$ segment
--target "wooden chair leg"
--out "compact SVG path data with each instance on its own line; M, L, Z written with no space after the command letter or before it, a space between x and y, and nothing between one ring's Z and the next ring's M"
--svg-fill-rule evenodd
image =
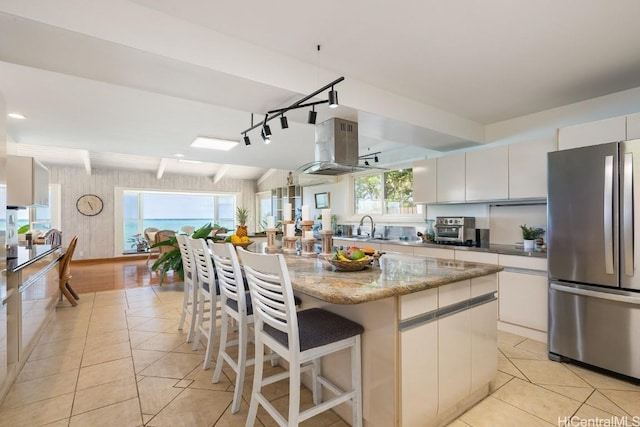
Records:
M65 287L75 300L79 300L80 299L78 295L72 287L68 280L64 283L64 285Z
M66 283L62 283L60 287L61 292L66 298L72 306L77 306L78 304L76 300L72 294L71 294L67 288Z

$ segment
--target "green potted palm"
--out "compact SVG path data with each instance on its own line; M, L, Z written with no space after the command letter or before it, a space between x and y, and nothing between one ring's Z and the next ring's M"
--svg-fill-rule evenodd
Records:
M529 227L525 224L520 226L522 232L523 242L523 249L528 251L533 249L534 245L536 239L540 237L545 233L544 229L536 227Z
M160 271L160 283L161 285L168 271L172 270L179 276L180 280L184 280L184 270L180 250L178 246L176 237L175 235L169 239L161 241L151 245L151 248L156 248L162 246L172 246L171 250L162 254L154 263L151 267L152 271ZM210 222L194 231L191 237L195 239L200 238L208 238L213 228Z

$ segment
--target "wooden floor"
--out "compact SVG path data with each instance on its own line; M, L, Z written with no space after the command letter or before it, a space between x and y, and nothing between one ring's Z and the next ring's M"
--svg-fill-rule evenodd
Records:
M72 273L71 285L77 293L85 293L121 289L128 289L159 285L159 274L151 271L146 262L146 258L130 257L132 258L120 258L112 260L101 260L94 262L72 262L71 267L71 275ZM174 278L173 272L169 272L162 283L172 283L180 280L177 274Z

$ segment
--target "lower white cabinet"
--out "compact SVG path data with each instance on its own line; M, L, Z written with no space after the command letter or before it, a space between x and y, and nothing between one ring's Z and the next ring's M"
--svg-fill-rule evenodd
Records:
M444 249L429 247L414 247L414 255L419 256L430 257L453 260L455 257L455 251L452 249Z
M548 293L547 260L542 258L534 258L506 255L500 255L500 263L505 270L499 273L499 321L525 329L514 331L526 336L527 329L533 331L533 335L528 336L535 339L542 339L548 328Z
M438 349L439 353L438 374L440 380L438 402L438 413L445 413L460 400L460 396L468 396L471 391L471 340L470 333L471 317L469 309L438 320Z
M498 357L496 344L497 340L497 329L490 327L496 324L497 301L493 301L470 309L471 323L471 393L473 393L494 379L498 366Z

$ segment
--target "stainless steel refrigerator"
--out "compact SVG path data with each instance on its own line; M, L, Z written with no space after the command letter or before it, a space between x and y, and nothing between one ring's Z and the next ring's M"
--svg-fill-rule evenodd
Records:
M548 221L547 225L549 284L549 329L548 333L549 357L555 360L572 359L640 380L640 139L554 152L548 154Z

